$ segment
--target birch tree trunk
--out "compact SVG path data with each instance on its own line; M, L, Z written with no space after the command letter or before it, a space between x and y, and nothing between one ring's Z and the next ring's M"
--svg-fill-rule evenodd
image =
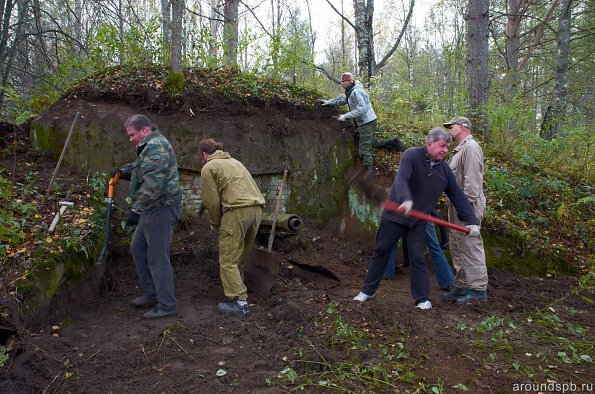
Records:
M467 58L468 74L467 81L468 101L470 113L469 116L473 126L473 132L482 134L485 139L489 140L487 117L488 91L488 47L489 33L488 29L489 19L489 0L469 0L468 6L467 23Z
M373 75L375 67L373 22L374 4L374 0L354 0L355 30L358 52L359 56L358 63L358 73L367 83Z

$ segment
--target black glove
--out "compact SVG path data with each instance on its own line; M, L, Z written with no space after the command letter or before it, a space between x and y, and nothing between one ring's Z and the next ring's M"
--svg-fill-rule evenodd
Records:
M116 167L111 170L111 178L112 178L117 174L115 173L120 173L120 175L119 179L122 180L130 181L131 179L131 175L132 174L123 172L120 168Z
M139 220L140 214L131 210L132 211L129 211L125 224L126 223L127 226L134 226L138 224Z

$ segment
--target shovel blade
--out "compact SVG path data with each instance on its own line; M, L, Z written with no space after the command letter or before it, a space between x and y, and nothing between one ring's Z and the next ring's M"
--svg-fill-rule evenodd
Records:
M263 297L268 298L269 294L277 279L279 271L276 254L259 248L253 248L246 261L244 269L244 281L249 291L254 292Z

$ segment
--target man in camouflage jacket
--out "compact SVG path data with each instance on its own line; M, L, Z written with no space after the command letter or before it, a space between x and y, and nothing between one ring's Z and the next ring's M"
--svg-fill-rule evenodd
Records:
M173 273L170 261L170 247L174 226L180 216L182 196L175 152L167 139L163 136L145 115L133 115L124 123L129 139L137 148L137 159L133 162L113 171L121 172L121 179L130 180L129 194L132 200L131 209L126 220L127 225L136 227L131 245L131 250L143 295L131 300L132 305L140 307L147 306L157 306L143 315L147 318L157 318L177 314L177 302L174 294Z

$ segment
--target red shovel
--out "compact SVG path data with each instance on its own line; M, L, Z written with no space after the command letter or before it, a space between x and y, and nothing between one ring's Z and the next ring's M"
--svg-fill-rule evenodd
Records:
M408 215L414 218L435 223L436 224L454 229L463 233L467 234L471 231L469 229L429 215L416 210L411 209ZM404 210L399 208L400 204L387 200L382 204L382 208L387 211L394 212L401 214L404 214Z

